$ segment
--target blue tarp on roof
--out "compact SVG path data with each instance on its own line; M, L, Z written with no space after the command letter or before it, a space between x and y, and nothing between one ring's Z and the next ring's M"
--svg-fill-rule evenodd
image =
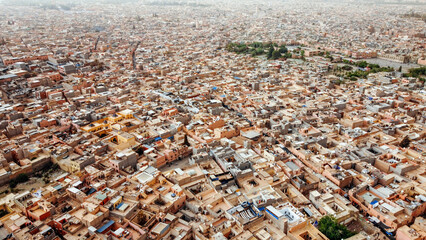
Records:
M240 77L234 77L234 79L238 80L242 80L241 79Z
M215 86L211 89L213 90L217 90L217 87Z
M96 192L96 189L92 188L91 188L87 194L87 195L91 195L92 193Z
M278 220L278 217L276 216L271 212L267 209L265 209L267 213L268 213L276 219Z
M113 220L111 220L96 231L99 233L101 233L110 227L115 223Z
M158 141L162 139L161 137L158 137L153 140Z
M117 205L116 209L119 209L124 203L125 202L122 202L118 205Z
M369 204L373 205L379 202L376 200L373 201Z

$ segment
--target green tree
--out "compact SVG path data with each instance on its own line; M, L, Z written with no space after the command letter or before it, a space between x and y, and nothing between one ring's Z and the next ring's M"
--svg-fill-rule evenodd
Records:
M368 65L369 64L365 61L360 61L356 63L356 66L363 68L367 67Z
M272 42L269 42L262 45L264 46L262 47L266 48L270 48L272 46L273 48L273 46Z
M245 44L239 44L236 52L239 53L246 53L248 49L247 45Z
M22 173L18 175L16 179L16 180L18 183L22 183L28 181L29 179L28 175L24 173Z
M255 48L257 49L252 49L251 54L253 56L263 55L264 53L264 52L263 48Z
M235 43L228 43L226 46L226 50L232 52L233 52L235 47Z
M351 71L353 68L349 65L345 65L341 68L346 71Z
M318 230L328 237L331 240L339 240L348 238L356 234L356 233L349 230L343 225L339 224L335 218L330 216L325 216L320 219L318 226Z
M271 59L272 57L272 55L274 51L274 47L272 46L270 46L267 54L267 59Z
M11 180L9 183L10 188L12 189L16 187L19 183L23 183L29 180L29 178L27 174L23 173L19 174L16 178Z
M421 76L425 76L426 74L426 67L420 67L418 68L413 68L409 69L409 73L407 74L404 75L408 77L420 78Z
M254 42L249 45L253 48L263 48L263 44L259 42Z
M281 45L279 49L279 52L283 54L287 53L288 51L288 50L285 45Z
M370 69L379 68L380 68L380 65L376 64L369 64L367 65Z
M287 59L292 57L292 53L288 52L284 54L284 58Z
M15 180L11 180L9 183L9 187L12 189L16 187L17 186L17 182Z
M275 59L273 60L281 58L281 54L278 50L274 50L272 54L272 59Z

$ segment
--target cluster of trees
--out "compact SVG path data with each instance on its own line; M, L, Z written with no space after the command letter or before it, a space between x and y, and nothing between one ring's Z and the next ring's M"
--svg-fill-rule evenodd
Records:
M334 59L331 55L329 51L325 51L327 52L320 52L319 55L320 56L327 58L331 61L335 60Z
M357 233L351 231L345 227L345 226L338 223L336 219L330 216L325 216L320 219L320 220L318 224L318 230L328 237L331 240L339 240L348 238L353 236Z
M42 178L45 184L50 183L50 177L53 172L59 169L59 165L57 164L51 164L53 165L47 164L43 169L39 171L34 174L34 177L38 178Z
M421 67L417 68L411 68L408 73L404 73L403 76L406 77L411 77L418 78L422 81L425 82L426 80L425 75L426 77L426 67Z
M343 63L349 64L342 67L343 70L349 71L353 69L351 65L361 68L366 69L364 70L359 70L348 72L346 73L346 77L354 81L360 78L366 79L369 74L371 73L386 72L390 72L394 71L394 68L390 67L381 67L380 65L376 64L372 64L365 61L361 61L353 62L345 59L344 58Z
M346 71L350 71L353 70L353 67L349 65L343 65L345 66L342 67L340 68Z
M371 72L372 71L380 72L389 71L393 71L395 70L391 67L381 67L380 65L376 64L369 63L365 61L359 61L355 62L344 59L343 62L344 63L362 68L369 68Z
M28 181L29 179L28 175L24 173L19 174L15 179L14 179L9 182L10 189L11 188L15 188L19 183L23 183Z
M269 42L269 43L254 42L252 43L231 43L227 44L226 49L227 51L234 52L240 54L250 54L253 56L265 55L269 59L290 58L292 55L288 50L285 45L280 45L280 46L276 43Z
M267 58L270 59L276 60L277 59L283 58L288 59L286 58L291 58L292 55L284 45L282 45L278 48L275 48L275 46L270 46L270 47L267 54Z
M370 72L365 71L357 70L356 71L348 72L346 73L346 77L353 81L355 81L359 78L366 79L369 73Z
M56 164L49 164L47 165L42 169L34 174L34 177L38 178L42 178L44 182L46 184L50 182L50 177L54 171L58 170L59 169L59 165L55 163ZM10 187L12 191L21 183L27 182L31 178L25 173L20 173L16 178L11 180L9 183L9 187ZM3 193L8 193L9 191L5 192Z

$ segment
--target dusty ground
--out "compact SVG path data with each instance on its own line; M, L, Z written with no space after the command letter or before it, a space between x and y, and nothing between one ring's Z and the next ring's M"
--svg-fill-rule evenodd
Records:
M30 180L24 183L21 183L16 186L14 194L18 194L27 190L30 191L41 187L45 185L45 184L42 179L43 178L39 178L31 177ZM8 184L7 184L0 187L0 192L2 193L0 196L1 197L2 197L8 194L3 193L7 190L9 190L9 194L11 190Z
M43 180L42 178L32 177L30 177L30 180L24 183L22 183L18 184L13 193L18 194L28 190L29 191L33 191L31 190L37 189L46 185ZM0 187L0 199L10 193L11 191L9 184L7 184ZM51 181L65 172L60 169L58 169L48 176ZM9 192L9 193L5 193L6 190L10 191Z
M361 218L357 221L353 221L349 224L347 226L348 229L352 231L357 232L363 231L367 233L368 235L373 237L373 239L378 240L387 240L392 238L387 237L380 229L376 227L362 216L359 217Z
M171 170L173 170L177 168L183 168L187 166L189 166L189 159L188 157L174 162L172 162L170 166L167 164L164 166L159 168L160 171L165 172Z
M363 226L359 221L364 221L362 220L356 221L352 221L349 225L348 223L347 227L350 231L357 232L364 231L368 234L371 234L375 231L371 231L373 230L368 228L363 227Z

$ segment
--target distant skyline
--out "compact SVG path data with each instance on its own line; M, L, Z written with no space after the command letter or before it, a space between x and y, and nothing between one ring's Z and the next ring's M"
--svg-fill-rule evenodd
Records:
M170 2L179 3L213 3L218 1L216 0L153 0L86 0L82 1L70 0L12 0L14 1L6 0L1 0L0 2L4 4L12 5L29 4L67 4L79 4L80 1L85 4L92 3L130 3L128 2L143 3L155 2L160 3L172 3ZM358 3L375 3L398 4L413 4L426 5L426 0L342 0L279 0L267 0L263 1L245 0L232 0L232 2L247 3L251 3L266 4L272 2L319 2L333 2ZM223 0L220 2L229 2L229 0Z

